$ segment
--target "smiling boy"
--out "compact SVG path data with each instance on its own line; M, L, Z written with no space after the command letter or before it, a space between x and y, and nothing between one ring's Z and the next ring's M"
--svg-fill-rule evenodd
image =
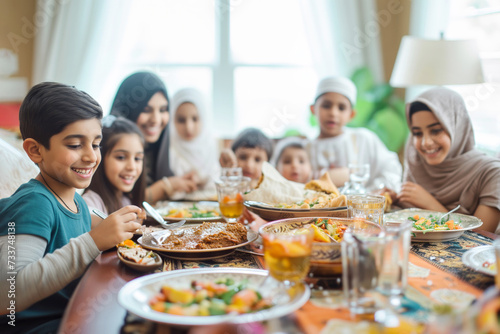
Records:
M247 128L240 133L233 142L230 150L222 150L220 157L220 163L222 168L231 167L241 167L243 176L252 178L252 187L256 186L262 174L262 166L265 161L269 161L271 157L273 149L273 143L263 132L255 128Z
M349 163L370 164L370 178L366 184L366 188L392 187L399 190L401 184L402 168L397 155L393 152L389 151L379 138L370 130L363 128L350 128L345 125L357 115L354 109L357 92L355 85L351 80L343 77L329 77L320 81L318 85L314 104L310 106L311 113L317 117L320 128L320 133L316 140L312 141L308 148L314 173L318 176L328 171L335 185L339 187L349 180L349 171L347 167Z
M48 332L56 330L65 307L77 283L78 277L82 275L89 263L103 250L108 249L120 242L131 237L140 224L133 222L141 211L138 207L128 206L112 214L94 229L90 231L90 215L86 204L76 190L88 187L101 159L100 151L102 110L98 103L87 94L73 87L57 83L46 82L33 86L20 107L20 128L23 139L23 147L31 160L38 165L40 172L35 178L20 186L11 197L0 200L0 265L2 269L0 277L0 314L6 314L8 305L15 305L15 327L8 316L0 318L0 332ZM5 267L14 276L16 293L10 294L11 287L5 278Z

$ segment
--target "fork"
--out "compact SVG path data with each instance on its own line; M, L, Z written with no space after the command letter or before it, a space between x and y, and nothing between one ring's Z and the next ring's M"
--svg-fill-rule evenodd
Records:
M161 234L158 239L150 232L145 232L143 233L142 242L156 246L160 246L163 242L171 233L165 233L165 231L160 231L154 233L158 234L162 233ZM168 230L176 228L182 226L186 221L187 220L182 220L180 221L175 223L171 223L167 225L162 226L164 230Z
M454 212L460 208L460 205L458 205L458 206L446 213L441 216L438 220L439 223L441 224L443 221L444 217L448 216L449 215Z

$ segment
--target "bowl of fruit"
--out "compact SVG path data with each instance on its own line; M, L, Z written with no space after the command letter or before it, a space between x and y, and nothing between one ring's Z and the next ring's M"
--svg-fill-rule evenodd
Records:
M342 272L341 242L343 238L344 232L348 229L352 230L355 234L360 235L371 236L378 235L382 230L381 226L375 223L362 219L339 218L333 217L317 217L315 218L295 218L279 220L271 222L261 227L263 233L288 233L292 234L304 228L311 228L314 232L314 238L310 261L310 272L315 277L328 277L339 276ZM293 249L288 250L284 246L282 250L293 252Z

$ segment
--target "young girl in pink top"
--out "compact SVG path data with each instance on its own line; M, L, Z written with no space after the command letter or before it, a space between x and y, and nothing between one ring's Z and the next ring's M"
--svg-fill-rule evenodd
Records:
M113 212L125 206L132 204L141 207L144 199L145 180L144 171L144 151L145 141L139 128L132 122L124 118L111 115L103 119L103 125L101 147L102 162L95 173L89 187L85 190L83 197L91 212L96 209L106 214ZM92 214L92 226L101 221Z

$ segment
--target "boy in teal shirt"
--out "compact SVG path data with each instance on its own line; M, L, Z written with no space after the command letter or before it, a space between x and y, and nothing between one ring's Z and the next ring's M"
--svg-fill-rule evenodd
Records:
M90 226L90 217L87 206L75 189L87 188L101 160L100 150L102 109L96 101L87 94L73 87L56 83L46 82L33 86L20 107L20 128L23 139L23 147L31 160L38 165L40 172L35 178L24 184L10 197L0 200L0 314L5 314L0 319L0 332L42 333L55 331L68 301L76 285L78 278L82 275L89 263L103 251L131 237L140 224L134 221L142 210L135 206L127 206L113 213L91 231Z

